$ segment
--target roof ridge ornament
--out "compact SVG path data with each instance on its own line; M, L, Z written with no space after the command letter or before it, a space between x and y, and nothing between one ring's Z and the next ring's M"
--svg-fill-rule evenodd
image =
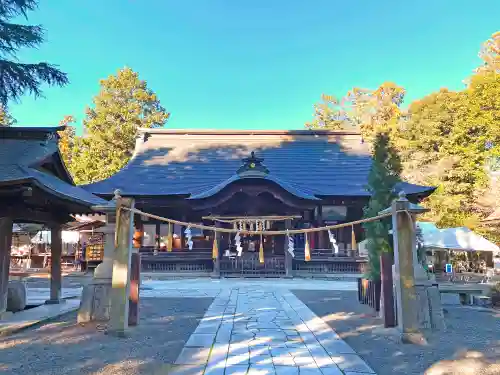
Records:
M237 170L237 174L241 177L264 177L269 174L268 168L263 164L264 158L260 158L255 155L255 151L252 151L250 156L242 159L243 165Z

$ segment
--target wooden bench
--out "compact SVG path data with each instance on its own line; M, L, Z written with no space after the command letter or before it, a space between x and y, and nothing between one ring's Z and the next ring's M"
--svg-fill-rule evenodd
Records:
M480 287L468 285L460 286L456 286L440 285L439 288L440 293L454 294L458 294L461 304L468 305L472 304L472 296L477 295L482 295L486 293L486 289Z

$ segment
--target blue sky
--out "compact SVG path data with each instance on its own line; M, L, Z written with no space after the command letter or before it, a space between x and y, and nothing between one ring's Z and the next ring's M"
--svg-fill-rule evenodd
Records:
M66 115L74 115L81 123L85 109L99 89L99 81L124 66L133 67L158 95L162 103L172 115L166 126L178 128L300 129L311 118L314 104L322 93L341 95L354 86L372 88L385 81L393 81L405 87L408 93L406 103L444 87L459 89L463 86L462 81L479 62L477 55L481 43L500 28L500 0L422 0L417 2L396 0L357 0L350 1L328 0L97 0L41 0L39 10L30 14L30 23L41 23L47 30L47 42L37 50L23 50L19 55L21 61L31 62L43 60L57 64L69 74L70 84L63 88L46 88L45 99L23 98L21 104L11 104L10 108L19 125L55 125Z

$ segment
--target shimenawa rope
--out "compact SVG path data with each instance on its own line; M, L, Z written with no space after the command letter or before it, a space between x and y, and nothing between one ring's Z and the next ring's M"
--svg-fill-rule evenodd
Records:
M216 232L229 233L237 233L249 235L261 235L265 236L280 235L295 234L319 232L329 230L346 227L379 220L392 216L392 213L387 213L368 218L345 223L314 228L300 229L294 229L275 231L261 231L243 230L215 227L200 224L190 223L167 218L141 211L137 209L120 206L117 210L126 210L139 215L166 222L171 224L175 224L183 226ZM398 211L399 212L407 212L406 210Z

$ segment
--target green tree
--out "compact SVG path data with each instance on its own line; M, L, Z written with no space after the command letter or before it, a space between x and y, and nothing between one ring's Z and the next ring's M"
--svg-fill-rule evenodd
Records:
M368 189L371 195L368 205L364 209L365 217L372 217L378 215L379 212L389 207L396 196L395 191L395 186L400 180L400 175L402 167L399 155L396 149L393 146L389 134L384 132L380 132L375 135L373 142L373 153L372 157L373 161L370 173L368 179ZM389 235L389 231L391 227L390 218L363 224L365 230L369 257L369 277L373 280L380 277L380 255L384 252L392 252L392 247Z
M411 182L436 186L437 190L423 203L432 210L422 218L434 222L441 227L466 226L474 230L481 230L479 226L480 219L489 213L497 202L494 188L491 184L491 171L498 162L500 154L500 130L498 126L500 115L500 75L493 71L484 69L472 76L466 89L458 92L453 92L443 89L411 104L408 118L404 123L404 131L399 134L404 141L403 154L405 175Z
M490 39L483 43L482 47L479 53L479 57L483 60L483 65L477 69L477 73L488 72L494 72L500 74L500 31L497 31L492 35Z
M60 121L59 126L65 126L65 129L59 132L59 141L58 143L60 152L62 156L64 162L67 168L71 170L71 164L73 155L76 151L75 149L77 141L75 129L72 125L77 121L72 115L67 115Z
M0 0L0 103L5 106L9 100L19 101L20 96L27 92L39 97L42 93L41 88L42 84L63 86L68 83L67 75L60 71L57 67L46 62L32 63L22 63L17 60L17 52L22 48L37 48L44 40L44 29L39 25L25 25L11 22L21 16L27 19L27 12L32 11L37 8L38 0Z
M392 132L397 129L401 115L400 106L402 104L405 94L405 89L392 82L383 82L376 90L355 87L351 90L342 98L338 99L333 96L323 94L321 102L314 104L313 120L305 125L309 129L351 130L360 130L365 138L370 139L379 131L387 131Z
M17 122L16 121L10 114L6 108L6 107L0 104L0 126L11 126L15 124Z
M156 95L147 85L146 81L140 80L138 74L128 67L118 71L117 75L112 75L101 81L101 90L93 101L94 106L86 110L86 117L83 122L84 136L75 141L75 151L72 157L70 169L76 182L80 184L95 182L109 177L124 167L132 155L138 128L151 128L164 126L170 115L161 105Z
M314 109L313 120L305 124L306 128L313 129L338 130L345 128L348 123L348 119L340 101L336 98L334 96L323 94L319 103L314 104Z

